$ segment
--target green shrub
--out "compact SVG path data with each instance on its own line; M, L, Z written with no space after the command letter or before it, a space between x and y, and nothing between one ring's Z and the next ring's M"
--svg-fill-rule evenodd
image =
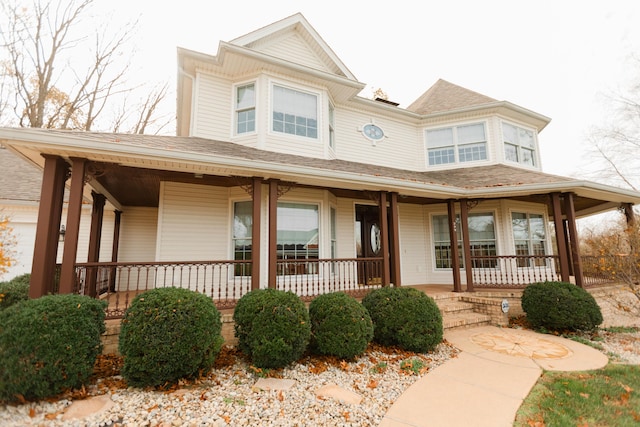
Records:
M536 328L543 327L553 331L572 330L583 330L587 331L595 329L603 320L600 308L592 295L585 290L575 285L564 282L543 282L530 285L524 290L521 300L522 308L529 323Z
M66 389L79 387L87 383L93 371L96 358L102 348L100 337L105 330L104 322L106 303L89 297L71 294L72 295L50 295L16 304L0 312L0 400L12 401L19 400L21 396L29 400L39 399L57 395Z
M374 340L383 345L396 345L407 350L419 352L427 352L432 350L443 340L443 327L441 313L434 300L425 294L413 288L391 287L384 287L373 291L363 298L362 304L366 307L374 323Z
M312 301L309 307L309 313L311 324L311 347L315 353L335 356L347 359L351 359L364 352L373 337L373 323L365 307L354 298L341 292L320 295Z
M254 365L261 368L276 368L283 367L299 359L304 353L309 342L311 331L308 311L299 297L293 293L272 289L258 289L245 294L238 302L233 316L235 323L235 334L238 339L240 350L250 357Z
M21 301L27 300L29 297L29 292L30 274L23 274L25 275L18 276L7 282L0 282L0 310L4 309Z
M124 360L122 374L130 386L138 387L157 386L176 383L180 378L193 378L199 374L210 370L222 346L223 340L221 333L222 324L220 314L211 299L205 295L186 289L169 287L150 290L135 297L124 315L119 336L119 350Z

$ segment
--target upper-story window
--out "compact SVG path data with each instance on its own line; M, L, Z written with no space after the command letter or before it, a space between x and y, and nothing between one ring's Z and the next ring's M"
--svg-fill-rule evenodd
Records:
M329 133L329 146L333 149L335 149L335 111L333 106L330 102L329 105L328 115L329 121L328 125Z
M273 88L273 117L272 128L274 132L278 132L317 139L318 135L317 99L316 95L287 88L275 85Z
M255 107L256 103L255 90L255 83L251 83L236 87L236 103L235 107L236 117L236 130L237 134L247 133L255 131Z
M429 165L437 165L461 162L478 161L487 159L487 143L484 123L478 123L430 130L426 132Z
M507 123L502 124L505 155L506 160L532 166L536 166L535 141L534 131L521 128Z

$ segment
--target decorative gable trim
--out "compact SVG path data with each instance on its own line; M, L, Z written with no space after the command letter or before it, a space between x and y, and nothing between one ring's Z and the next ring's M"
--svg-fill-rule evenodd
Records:
M326 66L330 70L334 73L352 80L357 80L356 78L311 25L309 23L302 14L298 13L237 38L228 43L248 48L264 51L267 44L273 43L274 39L278 39L285 33L295 31L308 43L310 48Z

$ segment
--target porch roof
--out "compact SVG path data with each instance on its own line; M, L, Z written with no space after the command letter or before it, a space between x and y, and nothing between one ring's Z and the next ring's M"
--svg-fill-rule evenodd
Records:
M96 167L106 167L111 173L96 174L91 186L99 185L110 201L123 205L152 205L158 201L156 194L161 180L173 180L230 186L239 184L237 177L261 177L265 179L277 179L297 185L328 188L338 195L363 196L362 191L391 191L399 193L402 202L419 203L440 203L447 199L494 199L505 198L548 203L546 195L552 192L572 192L576 194L576 210L578 215L586 215L614 208L623 203L640 204L640 193L593 182L574 179L502 164L434 171L414 171L334 159L320 159L256 149L230 142L194 137L83 132L22 128L0 128L0 143L9 147L31 162L42 167L43 161L41 154L57 155L66 158L81 157L92 161Z

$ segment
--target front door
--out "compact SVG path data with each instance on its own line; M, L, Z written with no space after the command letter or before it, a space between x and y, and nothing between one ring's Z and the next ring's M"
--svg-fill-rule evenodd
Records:
M377 258L382 255L380 219L378 206L366 205L356 205L356 222L355 226L356 240L356 252L358 258ZM382 265L381 261L364 261L358 264L358 272L359 284L364 285L378 285L382 283L381 277Z

